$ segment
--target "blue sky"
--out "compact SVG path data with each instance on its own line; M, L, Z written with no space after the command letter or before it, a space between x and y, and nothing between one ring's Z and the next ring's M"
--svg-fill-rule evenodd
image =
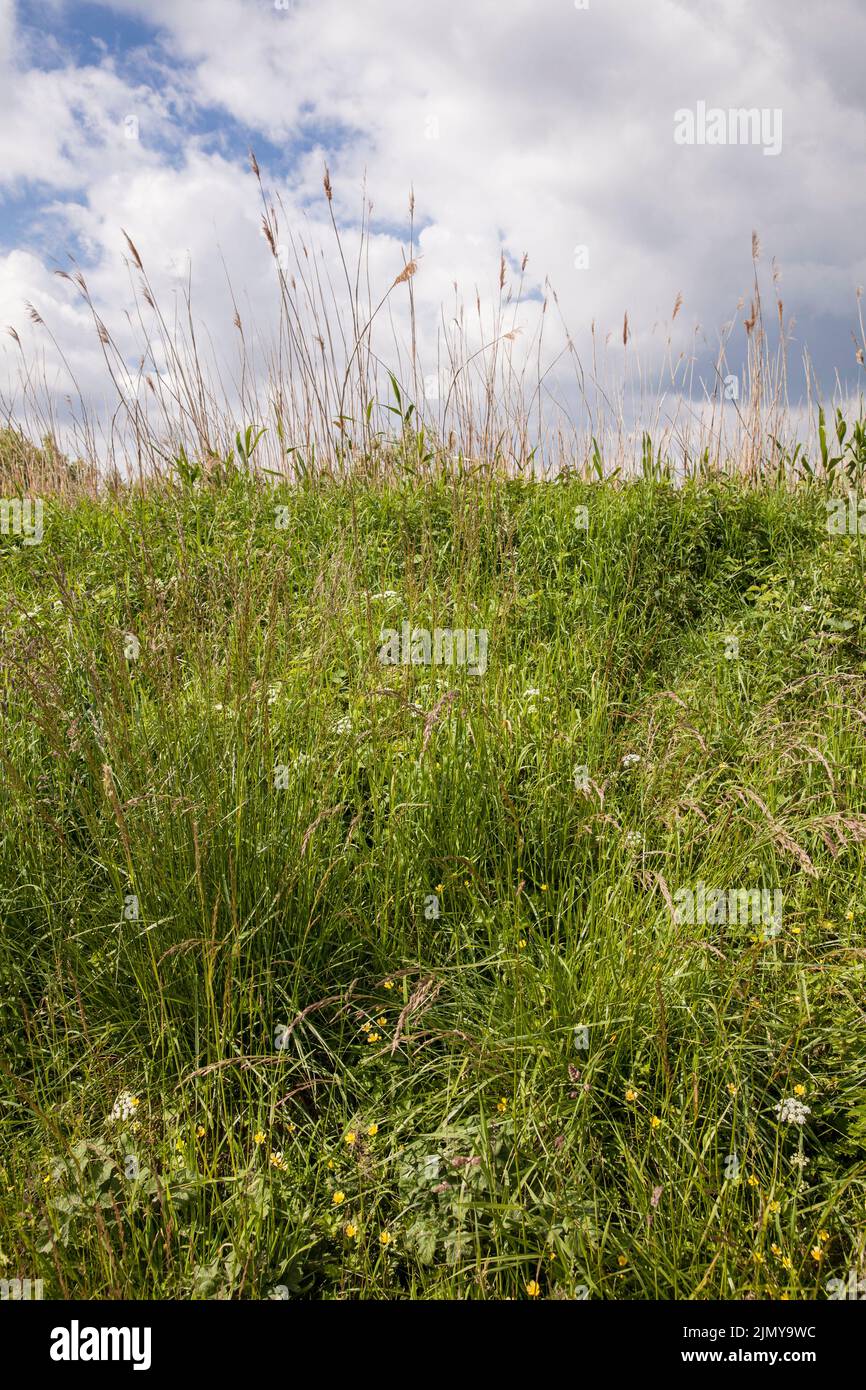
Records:
M804 395L803 352L811 356L813 387L856 394L864 379L851 336L859 334L857 287L865 282L866 118L858 55L866 50L866 10L855 0L792 9L787 1L681 0L507 0L450 0L411 9L393 0L179 0L114 0L108 4L0 0L0 318L31 343L26 303L35 303L86 388L97 387L100 355L86 335L89 320L69 285L51 273L71 256L87 270L93 299L106 322L122 324L131 302L123 227L135 239L157 287L176 285L175 267L191 264L198 312L218 351L232 349L225 276L266 335L274 295L246 153L254 147L269 192L283 201L285 224L316 245L329 234L321 171L327 161L335 192L333 212L352 238L365 196L372 205L371 274L386 288L409 254L407 205L414 190L417 332L431 355L455 286L485 314L497 298L501 254L513 293L526 254L519 332L533 343L540 303L554 289L562 342L549 342L552 361L568 336L588 366L594 342L619 342L625 312L646 383L662 379L670 362L693 363L692 394L713 386L712 360L730 324L730 361L742 365L753 280L752 233L760 235L760 285L774 322L779 299L791 344L789 394ZM725 113L738 107L780 113L780 150L768 154L754 138L680 146L674 139L675 113L701 104Z

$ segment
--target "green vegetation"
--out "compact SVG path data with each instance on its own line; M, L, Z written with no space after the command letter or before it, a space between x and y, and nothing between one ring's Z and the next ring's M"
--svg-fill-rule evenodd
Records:
M740 481L533 482L466 475L267 487L247 474L186 471L172 484L46 502L42 544L0 535L1 834L0 839L0 1277L42 1277L49 1297L826 1298L828 1279L864 1274L866 1016L863 1011L866 712L863 539L829 533L823 490ZM487 668L380 664L380 632L404 624L488 632ZM677 921L673 895L697 887L782 891L782 921ZM809 1109L800 1125L776 1110L793 1099Z

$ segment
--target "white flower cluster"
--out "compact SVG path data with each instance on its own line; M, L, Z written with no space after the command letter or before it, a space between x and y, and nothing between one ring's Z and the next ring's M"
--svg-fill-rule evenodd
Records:
M622 759L622 766L625 770L635 766L641 762L641 756L633 753L628 753Z
M778 1102L774 1108L781 1122L792 1124L804 1125L811 1109L797 1098L791 1097Z
M124 1091L118 1096L108 1118L112 1121L124 1121L130 1119L134 1116L140 1101L128 1091Z

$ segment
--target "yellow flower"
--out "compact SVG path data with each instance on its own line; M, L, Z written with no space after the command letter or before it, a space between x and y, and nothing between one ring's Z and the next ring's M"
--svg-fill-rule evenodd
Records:
M518 949L522 950L526 948L527 943L525 938L520 938L518 941Z
M770 1214L777 1214L781 1209L781 1203L777 1200L773 1200L768 1203L767 1209Z
M615 1032L611 1034L610 1039L612 1043L616 1041L618 1034Z
M357 1226L353 1223L349 1222L345 1227L345 1236L351 1240L357 1236L358 1230Z
M532 1298L536 1298L540 1296L541 1290L538 1281L534 1280L528 1280L525 1285L525 1289L528 1296Z
M502 1097L498 1102L496 1108L499 1113L506 1113L508 1103L506 1098Z
M274 1167L281 1171L287 1171L287 1166L283 1157L282 1151L272 1151L269 1156L269 1163Z
M345 1200L345 1192L338 1190L332 1194L332 1205L341 1205Z
M382 1246L385 1247L389 1246L392 1242L392 1237L388 1231L382 1231L379 1236L379 1241Z
M372 1023L369 1021L365 1021L361 1026L361 1030L368 1033L372 1027Z
M375 1021L379 1027L383 1027L387 1024L387 1020L385 1016L381 1016Z
M732 1096L736 1096L738 1092L738 1088L735 1083L729 1082L727 1086L728 1093Z
M356 1142L357 1136L354 1131L349 1131L345 1136L344 1142L349 1146L353 1146Z
M753 1252L753 1258L756 1263L761 1264L765 1263L765 1258L762 1252L757 1250Z
M759 1181L755 1174L750 1174L748 1180L748 1185L754 1188L759 1186Z
M334 1160L328 1157L326 1166L331 1171L334 1167Z
M846 913L846 920L853 921L854 917L854 911L850 911Z
M136 1096L130 1096L128 1100L129 1106L134 1109L138 1107L140 1103L140 1099Z
M792 1262L789 1256L784 1256L781 1261L783 1269L790 1271L792 1268Z
M262 1130L258 1130L253 1137L256 1145L260 1145L266 1142L266 1134Z
M793 934L801 934L802 928L798 926L792 926L790 929Z
M182 1140L178 1139L176 1142L175 1147L176 1151L181 1152L181 1154L184 1150L184 1146Z
M51 1173L46 1173L43 1178L43 1183L50 1184L52 1180Z
M830 1238L830 1233L823 1229L818 1232L817 1239L821 1244L825 1244Z
M806 1094L806 1090L805 1086L801 1084L794 1085L794 1095L798 1097L802 1097Z
M440 883L435 886L434 890L438 895L444 891L444 884Z
M824 1251L820 1245L811 1248L810 1254L813 1260L820 1262L824 1256Z
M205 1132L205 1127L199 1123L196 1130L196 1137L200 1138L204 1136Z
M378 1133L378 1124L374 1123L368 1126L367 1133L369 1137L375 1137Z
M625 1096L625 1100L630 1103L636 1101L638 1096L638 1092L630 1087L626 1089Z
M388 979L384 981L384 988L391 991L394 987L394 983L392 979Z
M657 1129L661 1125L661 1121L659 1117L655 1115L651 1117L650 1124L653 1129Z
M627 1258L624 1254L618 1255L618 1264L621 1269L626 1266L628 1262Z
M787 1291L783 1291L780 1296L780 1301L790 1301L790 1295Z
M367 1040L369 1044L374 1044L380 1040L380 1034L377 1032L372 1032L367 1035Z
M774 1255L778 1257L781 1253L781 1247L775 1242L771 1244L771 1250Z
M547 892L548 890L548 884L544 883L540 885L540 891L543 892Z

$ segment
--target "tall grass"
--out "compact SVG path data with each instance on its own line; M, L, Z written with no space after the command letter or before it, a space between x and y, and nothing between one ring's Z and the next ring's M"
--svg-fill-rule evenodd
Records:
M682 334L683 295L677 294L668 323L639 335L648 347L641 358L627 312L617 342L590 326L591 362L582 360L552 284L545 282L542 302L526 286L527 255L514 268L502 253L492 294L443 306L436 335L418 325L414 283L423 273L410 198L407 245L389 281L375 286L371 272L371 211L365 196L355 227L338 225L328 170L324 176L325 225L290 226L278 196L265 189L255 154L250 154L253 186L261 203L262 261L272 264L275 310L272 327L245 321L230 281L227 295L237 337L237 360L227 365L196 322L191 276L177 283L168 305L159 302L163 277L152 278L132 236L125 235L131 296L111 324L79 267L57 271L87 310L106 373L98 401L81 383L37 305L27 309L55 370L28 354L17 328L8 329L20 353L19 381L0 412L29 439L47 439L51 459L74 456L76 489L170 475L190 467L208 472L237 467L289 478L436 471L445 459L477 469L550 476L565 467L589 478L655 474L695 478L730 471L749 477L804 477L818 466L817 387L807 352L793 394L788 381L794 334L782 300L776 262L764 273L759 237L751 235L752 286L721 333L708 381L697 375L709 349L701 328ZM26 441L14 452L8 438L1 465L12 482L34 473ZM862 371L866 340L858 290L853 350ZM834 405L856 418L862 414L862 396L851 402L840 386ZM70 483L57 467L46 470L45 485Z
M244 475L50 506L41 547L4 540L2 898L4 1148L0 1245L7 1275L42 1277L53 1296L403 1296L712 1297L825 1296L827 1279L863 1270L863 1144L864 698L861 541L827 534L821 494L730 483L599 485L468 478L263 487ZM379 664L380 629L414 625L488 628L489 669ZM672 895L697 883L782 890L783 928L676 923ZM782 1123L774 1107L800 1093L810 1112L806 1126Z
M240 314L241 372L226 390L198 352L191 302L185 324L167 319L131 239L145 345L138 377L92 306L118 408L107 434L80 402L69 452L51 401L25 372L24 408L0 436L0 492L45 499L43 543L0 534L0 1012L0 1278L41 1278L50 1297L817 1298L864 1269L863 959L866 726L862 537L827 530L827 496L860 486L866 455L862 422L821 411L808 445L787 438L784 313L776 348L764 328L758 280L745 324L750 362L739 401L630 419L630 402L574 362L585 413L579 428L558 417L546 395L539 343L514 366L516 290L502 263L493 323L442 335L444 391L430 406L411 312L417 245L378 296L366 277L365 221L355 260L339 250L345 294L263 193L265 239L275 260L282 317L265 367ZM485 631L488 666L382 664L383 634L404 628ZM781 920L680 919L679 896L700 887L782 893ZM408 338L385 357L375 344L396 296L409 297Z

